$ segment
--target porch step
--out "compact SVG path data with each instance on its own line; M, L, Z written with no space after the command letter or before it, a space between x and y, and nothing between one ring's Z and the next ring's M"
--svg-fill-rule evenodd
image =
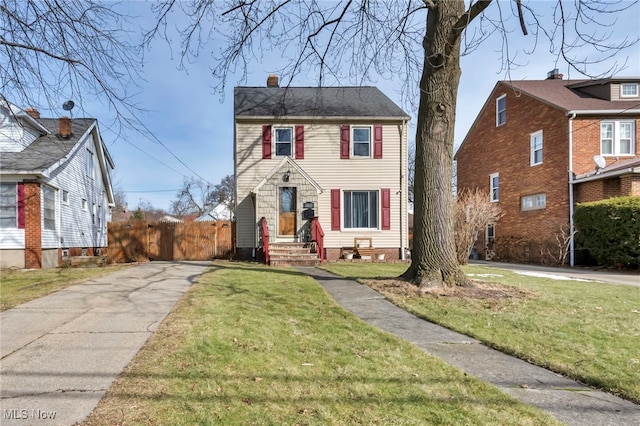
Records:
M290 266L294 265L303 266L314 266L320 264L319 254L311 252L311 248L308 244L302 243L276 243L269 245L269 249L270 265L275 266Z

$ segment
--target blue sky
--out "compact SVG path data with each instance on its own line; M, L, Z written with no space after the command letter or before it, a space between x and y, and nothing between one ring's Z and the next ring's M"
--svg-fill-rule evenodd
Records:
M202 54L197 63L189 64L186 70L178 70L178 59L164 41L157 40L147 53L142 75L144 79L135 90L135 102L146 111L141 116L145 124L163 144L134 133L118 137L105 126L101 126L103 137L116 164L114 179L115 185L124 190L130 208L135 209L140 202L152 204L156 208L168 209L186 177L198 175L214 185L227 175L233 174L233 89L234 85L261 86L266 84L267 75L277 69L280 54L271 55L272 62L257 62L250 64L247 80L229 79L223 99L210 88L215 84L210 69L212 64L207 54ZM459 91L455 140L457 146L462 140L496 82L510 77L500 72L501 40L493 37L461 60L462 75ZM549 53L548 45L539 45L534 54L525 55L522 49L530 49L534 41L515 31L510 42L510 51L519 51L518 57L523 66L511 71L510 78L514 80L529 79L544 79L549 71L556 68L568 78L583 78L577 72L569 69L565 62L556 62L556 56ZM636 5L611 27L613 41L626 37L637 39L640 35L640 6ZM404 108L412 118L411 122L410 141L414 141L415 125L415 111L410 105L402 104L400 94L401 82L379 79L365 83L377 86L388 96ZM620 64L627 63L626 68L616 74L622 76L640 76L640 46L636 45L613 59ZM141 27L150 27L153 17L147 11L149 2L129 2L119 6L139 16L132 22ZM83 113L98 118L99 122L106 122L110 112L97 104L85 107ZM611 67L611 61L588 67L589 74L600 74ZM310 80L297 79L292 83L296 86L314 86L313 73L309 71ZM205 47L204 52L220 48L220 41L213 40ZM542 6L551 5L550 1L540 1ZM497 13L491 5L487 12Z

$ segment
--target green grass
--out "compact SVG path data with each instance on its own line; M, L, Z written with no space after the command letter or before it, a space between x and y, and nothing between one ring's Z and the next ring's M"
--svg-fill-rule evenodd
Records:
M640 402L640 288L591 282L568 281L520 275L511 271L472 265L464 268L473 278L515 287L532 292L531 296L524 298L484 299L402 295L384 291L385 296L394 303L419 316L475 338L502 351L636 402ZM395 264L377 264L373 269L371 265L337 263L327 264L326 269L339 275L364 280L376 277L395 277L405 271L407 265Z
M84 425L122 424L199 425L215 424L234 425L322 425L369 424L410 425L427 424L546 425L558 423L537 409L524 405L493 387L466 375L408 343L368 325L338 306L314 280L289 268L271 268L256 264L216 261L213 268L198 279L103 398Z
M57 268L33 270L26 270L4 269L0 271L0 312L21 304L47 295L77 283L101 276L114 272L128 266L122 265L94 268Z

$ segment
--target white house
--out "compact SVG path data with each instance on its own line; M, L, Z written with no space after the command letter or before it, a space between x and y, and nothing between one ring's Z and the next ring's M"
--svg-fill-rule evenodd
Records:
M236 184L236 245L238 258L252 258L260 247L263 224L268 229L270 244L304 242L309 241L309 219L317 220L324 234L324 255L326 259L338 259L346 247L353 247L355 238L370 239L377 252L384 253L388 259L402 258L408 244L407 207L407 124L410 117L376 87L279 87L277 77L270 75L266 87L236 87L234 94L234 160Z
M37 110L31 109L23 110L0 97L0 268L47 268L61 266L62 256L96 255L105 250L107 243L107 223L111 218L111 209L114 203L111 175L114 164L101 137L96 118L41 118Z

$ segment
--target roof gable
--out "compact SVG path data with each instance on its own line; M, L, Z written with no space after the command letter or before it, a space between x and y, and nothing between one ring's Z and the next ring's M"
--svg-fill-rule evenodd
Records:
M622 79L590 80L573 80L549 79L543 80L504 81L500 83L515 91L526 94L543 102L567 112L613 112L628 111L637 113L640 109L639 100L612 100L610 85ZM640 81L640 77L624 79L626 81Z
M399 107L378 89L370 86L361 87L235 87L234 92L234 113L236 118L263 117L368 117L409 119L409 115Z

